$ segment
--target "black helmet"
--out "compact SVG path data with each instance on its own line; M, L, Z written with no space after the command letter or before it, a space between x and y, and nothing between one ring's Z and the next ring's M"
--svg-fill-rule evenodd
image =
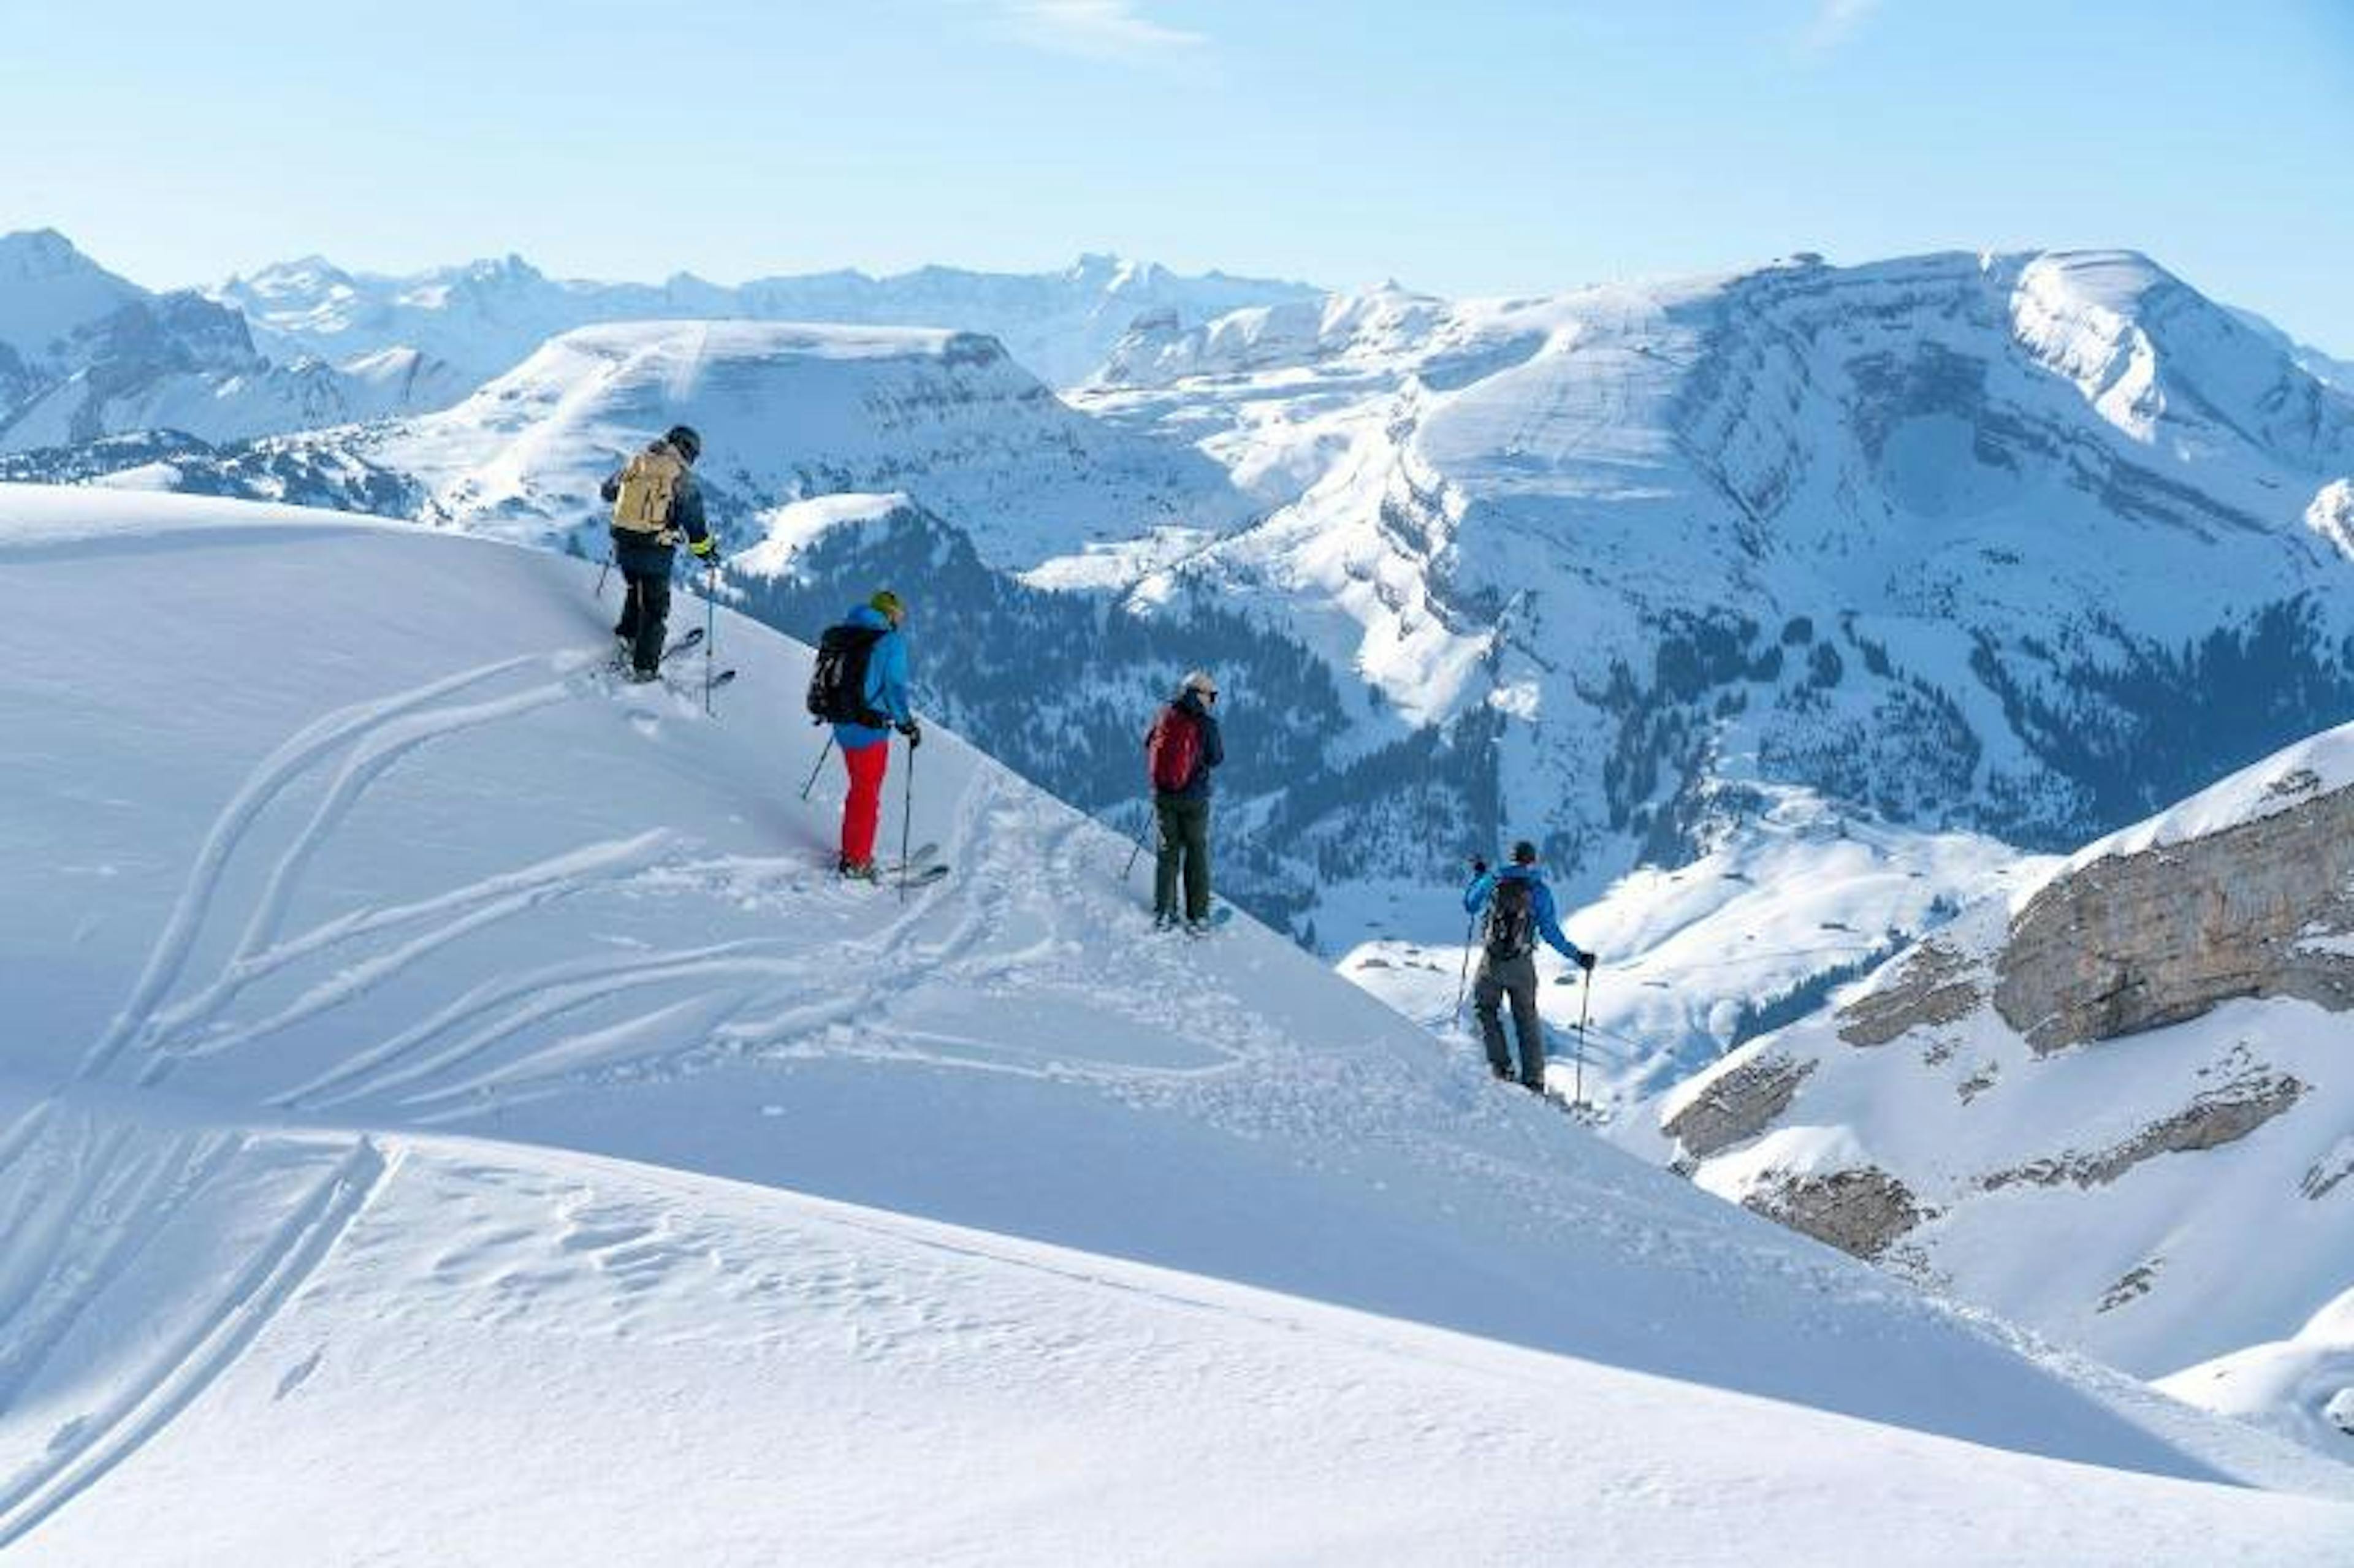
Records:
M1516 864L1533 864L1538 859L1538 849L1532 841L1521 840L1512 846L1511 858Z
M690 464L697 461L702 448L702 440L697 432L690 427L682 424L672 427L663 440L674 450Z

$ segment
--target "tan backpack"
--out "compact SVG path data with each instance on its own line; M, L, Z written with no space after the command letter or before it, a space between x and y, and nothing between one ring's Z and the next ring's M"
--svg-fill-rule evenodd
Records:
M665 445L658 444L631 457L622 471L612 515L612 527L625 531L660 535L668 529L672 506L685 471L685 464Z

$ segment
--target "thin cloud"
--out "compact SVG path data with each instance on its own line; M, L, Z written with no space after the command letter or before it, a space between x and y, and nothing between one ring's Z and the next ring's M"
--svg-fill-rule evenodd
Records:
M1879 7L1882 0L1820 0L1802 41L1802 48L1809 55L1821 56L1834 51L1850 40Z
M1034 46L1057 52L1099 58L1139 58L1164 56L1198 48L1208 41L1204 36L1161 25L1140 14L1133 0L1004 0L1005 16L1015 35Z

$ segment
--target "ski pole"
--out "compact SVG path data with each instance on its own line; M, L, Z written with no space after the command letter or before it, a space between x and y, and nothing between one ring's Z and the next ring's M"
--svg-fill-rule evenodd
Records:
M704 698L706 717L711 715L716 637L715 609L717 567L715 562L710 567L705 579L706 624L705 640L705 678Z
M1583 1050L1590 1005L1593 979L1593 969L1585 970L1581 1006L1581 1012L1576 1033L1573 1106L1583 1106L1582 1080Z
M1124 885L1132 875L1135 865L1144 848L1144 839L1140 835L1133 837L1131 853L1121 880ZM1160 839L1157 810L1154 814L1153 832L1154 842L1157 855Z
M835 743L835 736L829 728L827 739L813 768L800 794L800 798L806 802L827 758L830 754Z
M613 558L610 550L601 567L595 595L598 599L601 599L602 590L613 565Z
M908 885L908 862L910 857L914 764L917 747L911 736L907 758L907 777L904 794L902 853L900 857L899 900L904 904Z
M1458 992L1454 1005L1452 1016L1455 1026L1459 1027L1462 1009L1468 988L1468 981L1470 956L1479 917L1476 912L1468 919L1463 955L1458 980Z

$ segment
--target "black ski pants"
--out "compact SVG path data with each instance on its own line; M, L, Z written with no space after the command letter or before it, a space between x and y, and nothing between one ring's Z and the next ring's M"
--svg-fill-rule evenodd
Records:
M1515 1076L1500 1016L1501 1005L1509 999L1520 1056L1519 1082L1525 1086L1542 1093L1544 1082L1545 1052L1543 1023L1538 1010L1538 977L1532 951L1508 959L1483 953L1474 987L1475 1008L1490 1067L1500 1076Z
M1208 840L1210 800L1156 792L1155 799L1160 837L1155 880L1155 913L1172 916L1179 913L1178 886L1182 876L1184 918L1196 922L1208 919L1211 904L1211 879Z
M613 536L614 559L622 575L625 586L622 611L614 630L617 637L632 643L632 663L637 671L650 673L658 668L665 641L674 551L669 546L645 545L640 538L625 541L618 532Z

